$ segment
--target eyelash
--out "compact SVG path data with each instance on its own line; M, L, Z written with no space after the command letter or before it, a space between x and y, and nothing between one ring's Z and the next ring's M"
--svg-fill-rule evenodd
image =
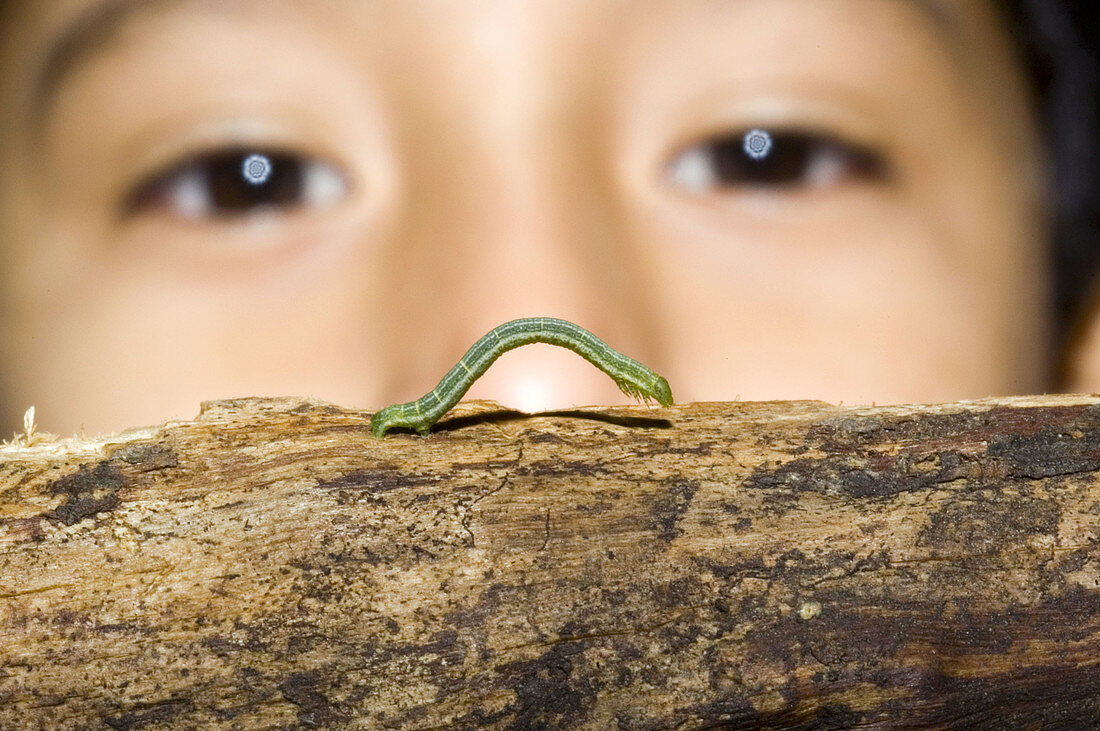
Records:
M884 181L889 175L883 157L873 150L845 142L829 135L810 131L784 130L769 132L753 129L713 137L693 144L679 151L667 165L666 172L669 183L693 193L704 193L741 187L793 189L799 187L826 188L854 180ZM752 155L746 148L746 138L752 137L759 142L762 136L767 138L766 154Z
M280 211L303 206L324 206L334 203L347 193L347 177L333 165L286 150L267 150L260 148L231 147L211 150L190 156L138 184L127 197L123 207L126 214L131 215L150 210L164 210L178 217L189 219L229 219L264 212Z

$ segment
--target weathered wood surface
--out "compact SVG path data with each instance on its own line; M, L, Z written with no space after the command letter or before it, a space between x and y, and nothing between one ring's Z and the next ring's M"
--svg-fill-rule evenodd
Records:
M1100 399L1039 397L919 407L846 409L815 402L692 404L671 409L610 408L528 417L475 403L428 438L399 434L378 442L369 435L367 414L310 401L253 399L208 404L197 419L87 441L63 440L0 449L0 728L280 727L649 729L907 727L1073 727L1100 719Z

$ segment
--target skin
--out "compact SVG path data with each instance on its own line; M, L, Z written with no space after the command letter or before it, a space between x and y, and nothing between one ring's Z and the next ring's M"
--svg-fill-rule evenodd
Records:
M252 395L306 395L371 409L423 395L480 335L510 318L545 315L574 321L667 377L679 400L818 398L843 403L939 401L1046 389L1048 274L1038 144L1023 78L988 0L945 0L938 15L908 0L651 0L641 14L634 0L376 0L146 2L119 27L52 69L50 98L35 100L52 46L105 0L16 0L0 21L0 345L2 426L14 430L32 403L45 430L99 432L193 416L203 399ZM136 204L134 191L183 162L224 147L290 151L329 182L324 195L232 216L215 216L168 184ZM540 344L506 354L468 393L526 410L628 401L605 376L571 353ZM836 144L813 147L786 185L715 176L707 142L753 129L799 128ZM856 148L879 163L875 173L851 163Z

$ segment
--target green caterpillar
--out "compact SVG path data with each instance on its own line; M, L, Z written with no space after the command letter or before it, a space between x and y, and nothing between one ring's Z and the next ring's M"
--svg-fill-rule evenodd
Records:
M570 322L555 318L540 317L511 320L493 329L477 341L431 392L415 401L388 406L375 413L370 421L373 436L382 438L390 428L401 427L412 429L421 435L427 435L431 426L457 403L470 387L502 353L521 346L538 342L565 347L577 353L610 376L624 393L645 401L652 398L665 407L673 405L673 397L667 380L640 363L612 349L590 332Z

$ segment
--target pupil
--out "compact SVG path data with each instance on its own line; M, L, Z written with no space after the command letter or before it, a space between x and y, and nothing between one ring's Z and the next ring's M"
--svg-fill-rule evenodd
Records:
M799 183L804 177L812 158L817 141L798 134L785 134L773 139L766 131L754 130L741 137L731 137L712 142L710 148L716 177L725 184L790 185Z
M263 207L288 207L300 203L304 192L304 171L302 161L290 155L252 153L245 151L234 151L215 156L204 165L211 203L216 210L228 214L239 213Z

